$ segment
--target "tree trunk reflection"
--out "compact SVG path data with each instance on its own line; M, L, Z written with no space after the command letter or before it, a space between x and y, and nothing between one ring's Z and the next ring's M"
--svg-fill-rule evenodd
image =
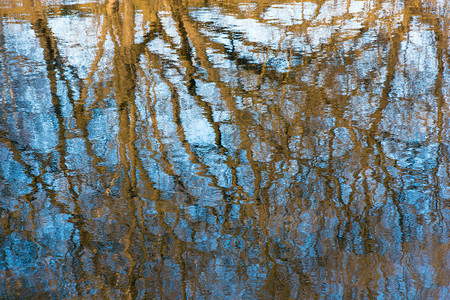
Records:
M437 0L406 1L254 1L108 0L103 2L73 1L67 4L44 0L22 0L0 5L0 159L0 296L8 298L128 298L132 299L241 298L281 299L326 298L445 298L447 287L449 164L449 3Z

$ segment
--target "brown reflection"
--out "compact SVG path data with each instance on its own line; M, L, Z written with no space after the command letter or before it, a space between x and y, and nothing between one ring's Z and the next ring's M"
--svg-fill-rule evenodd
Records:
M7 297L171 299L236 298L288 299L319 298L445 298L447 273L449 173L448 159L449 83L448 4L444 1L178 1L111 0L99 3L76 2L64 5L48 1L28 0L0 5L1 102L0 141L0 296Z

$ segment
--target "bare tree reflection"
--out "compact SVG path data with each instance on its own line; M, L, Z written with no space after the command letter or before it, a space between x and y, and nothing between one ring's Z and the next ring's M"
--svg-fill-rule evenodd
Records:
M1 297L27 297L33 295L61 298L255 298L272 299L337 297L346 298L444 298L446 293L449 178L448 150L449 10L447 1L216 1L151 1L129 0L61 5L46 0L0 5L1 104L0 133L0 198L0 259ZM86 39L69 35L83 30L94 34ZM20 38L20 30L31 39Z

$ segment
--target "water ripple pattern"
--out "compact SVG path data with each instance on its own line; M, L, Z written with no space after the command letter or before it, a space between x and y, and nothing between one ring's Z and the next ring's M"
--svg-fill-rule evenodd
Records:
M211 1L189 0L0 0L0 298L9 299L449 299L450 131L450 2L445 0L296 0L219 0Z

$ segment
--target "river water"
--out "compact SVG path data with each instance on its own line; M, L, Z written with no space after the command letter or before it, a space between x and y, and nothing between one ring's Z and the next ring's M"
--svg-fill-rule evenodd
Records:
M450 3L445 0L321 0L299 1L231 0L215 1L185 0L0 0L0 299L449 299L450 126Z

